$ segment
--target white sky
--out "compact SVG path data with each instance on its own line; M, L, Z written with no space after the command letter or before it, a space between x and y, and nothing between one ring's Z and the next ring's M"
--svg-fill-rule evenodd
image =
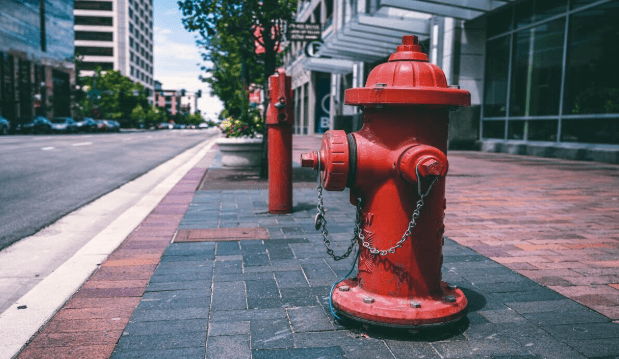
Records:
M182 17L176 0L154 0L153 4L154 28L154 79L161 82L163 89L185 89L189 91L202 90L202 98L198 99L198 108L206 118L215 119L223 107L220 100L216 97L210 97L210 90L209 85L200 81L198 76L207 75L200 70L202 60L198 48L195 43L197 33L190 33L184 29L181 21Z

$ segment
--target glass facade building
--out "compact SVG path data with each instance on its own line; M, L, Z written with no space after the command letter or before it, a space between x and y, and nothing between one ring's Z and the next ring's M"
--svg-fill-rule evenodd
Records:
M74 66L72 60L74 54L73 9L73 0L5 0L0 7L0 114L8 119L14 125L29 120L35 115L49 116L70 116L70 102L71 82L74 77Z
M490 139L598 144L619 144L619 70L617 63L619 52L619 1L565 0L525 0L503 8L488 15L487 22L485 78L481 118L481 139Z

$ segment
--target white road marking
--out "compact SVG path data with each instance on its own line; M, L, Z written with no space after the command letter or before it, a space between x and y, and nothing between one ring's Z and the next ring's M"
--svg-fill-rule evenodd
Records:
M52 150L56 147L44 147L40 149L44 151Z
M75 146L81 146L92 145L92 142L83 142L81 143L76 143L71 146L77 147Z

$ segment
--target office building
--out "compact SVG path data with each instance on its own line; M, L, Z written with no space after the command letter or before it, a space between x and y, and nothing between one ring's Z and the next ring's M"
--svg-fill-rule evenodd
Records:
M153 71L153 15L152 0L112 0L108 1L90 0L75 0L74 4L75 26L75 51L81 58L80 68L81 76L91 76L97 67L103 70L118 70L123 75L129 77L132 81L141 83L145 88L149 101L153 103L153 90L154 86Z
M363 86L370 71L378 64L385 62L399 44L403 35L417 35L431 62L442 68L450 85L456 85L471 92L472 106L450 112L449 148L479 148L490 151L619 163L619 71L616 64L619 48L616 36L619 31L619 1L615 0L430 0L407 1L399 0L300 0L295 22L321 24L322 41L306 51L307 42L289 42L285 62L286 70L293 78L296 133L320 133L333 128L353 130L361 125L361 109L343 105L344 89Z
M4 0L0 8L0 114L11 122L13 127L18 123L30 121L34 115L42 115L46 117L67 116L71 115L71 94L74 82L74 64L72 60L74 49L73 17L72 0L23 1L13 0Z

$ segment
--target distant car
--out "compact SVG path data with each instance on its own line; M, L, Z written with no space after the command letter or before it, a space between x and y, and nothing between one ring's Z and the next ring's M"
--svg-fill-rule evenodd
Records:
M97 131L100 132L105 132L109 131L109 127L106 121L104 120L96 120L97 126Z
M173 127L175 129L185 129L188 127L184 124L174 124Z
M203 122L198 125L198 129L208 129L209 126L208 125L206 122Z
M108 131L113 132L119 132L120 130L120 123L116 121L112 120L104 120L108 127Z
M157 127L159 129L173 129L174 127L174 125L166 122L162 122L164 123L160 123Z
M25 133L51 133L52 129L52 123L46 118L42 116L37 116L29 122L20 122L15 128L16 132Z
M52 126L52 132L75 133L77 132L78 128L77 124L72 118L68 117L56 117L51 120Z
M10 129L11 129L10 122L6 119L4 117L0 116L0 135L6 135L8 134Z
M97 123L95 120L89 117L86 117L76 122L77 126L79 132L96 132L98 128Z

